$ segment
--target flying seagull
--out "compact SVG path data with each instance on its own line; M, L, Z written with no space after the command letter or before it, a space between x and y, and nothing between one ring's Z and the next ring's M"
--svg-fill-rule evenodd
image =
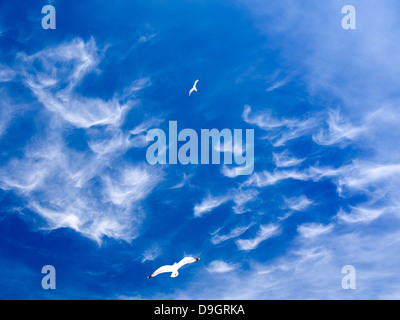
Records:
M172 265L166 265L159 268L153 273L147 278L149 278L153 277L159 274L164 273L171 272L171 277L177 277L179 273L178 274L178 269L182 267L182 266L186 264L195 262L201 259L200 258L186 257L179 262L179 263L175 263Z
M194 83L193 87L192 88L189 92L189 97L193 91L196 91L197 93L197 89L196 86L198 82L200 79L197 79Z

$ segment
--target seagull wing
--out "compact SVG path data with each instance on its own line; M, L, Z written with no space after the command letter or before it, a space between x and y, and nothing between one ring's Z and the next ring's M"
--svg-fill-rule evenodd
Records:
M195 87L200 79L197 79L194 84L194 88Z
M176 270L175 269L172 265L166 265L164 266L163 266L159 268L148 277L149 278L150 278L162 273L172 272Z
M178 264L178 269L184 265L190 263L196 262L197 261L201 259L199 258L190 257L186 257L182 259Z
M195 90L194 87L189 91L189 97L194 90Z

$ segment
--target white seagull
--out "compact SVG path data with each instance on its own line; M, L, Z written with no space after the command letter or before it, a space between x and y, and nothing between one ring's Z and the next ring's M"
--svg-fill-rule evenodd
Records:
M201 259L200 258L186 257L179 262L179 263L175 263L172 265L166 265L159 268L153 273L147 278L149 278L153 277L159 274L164 273L171 272L171 277L176 277L179 275L178 270L181 267L186 264L195 262Z
M198 82L200 79L197 79L194 83L193 87L192 88L189 92L189 97L193 91L196 91L197 93L197 89L196 86Z

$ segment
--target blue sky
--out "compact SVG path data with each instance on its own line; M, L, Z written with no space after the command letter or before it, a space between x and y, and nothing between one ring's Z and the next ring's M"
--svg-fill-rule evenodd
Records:
M399 255L400 165L399 137L400 4L394 0L308 1L145 1L48 1L3 1L0 5L0 282L1 299L388 299L400 299ZM168 131L168 121L178 121L178 129L255 129L255 166L253 175L239 176L232 165L149 165L146 161L146 132L154 127ZM176 279L165 274L146 279L159 266L176 262L188 254L202 259L182 269ZM357 14L357 30L344 30L341 26L343 5L354 4ZM51 3L56 9L56 30L41 29L41 7ZM57 290L42 290L42 266L54 265L57 276ZM342 290L342 268L346 264L356 267L357 290ZM199 77L198 92L188 98L188 91Z

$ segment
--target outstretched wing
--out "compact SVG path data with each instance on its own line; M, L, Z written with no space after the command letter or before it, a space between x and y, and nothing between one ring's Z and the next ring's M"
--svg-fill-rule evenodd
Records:
M197 84L200 79L197 79L194 84L194 86L195 88Z
M149 278L150 278L162 273L172 272L176 269L172 268L174 267L170 265L167 265L163 266L159 268L148 277Z
M182 259L178 264L178 269L184 265L190 263L196 262L197 261L201 259L199 258L190 257L186 257Z
M189 97L191 94L191 93L196 89L192 88L189 92Z

